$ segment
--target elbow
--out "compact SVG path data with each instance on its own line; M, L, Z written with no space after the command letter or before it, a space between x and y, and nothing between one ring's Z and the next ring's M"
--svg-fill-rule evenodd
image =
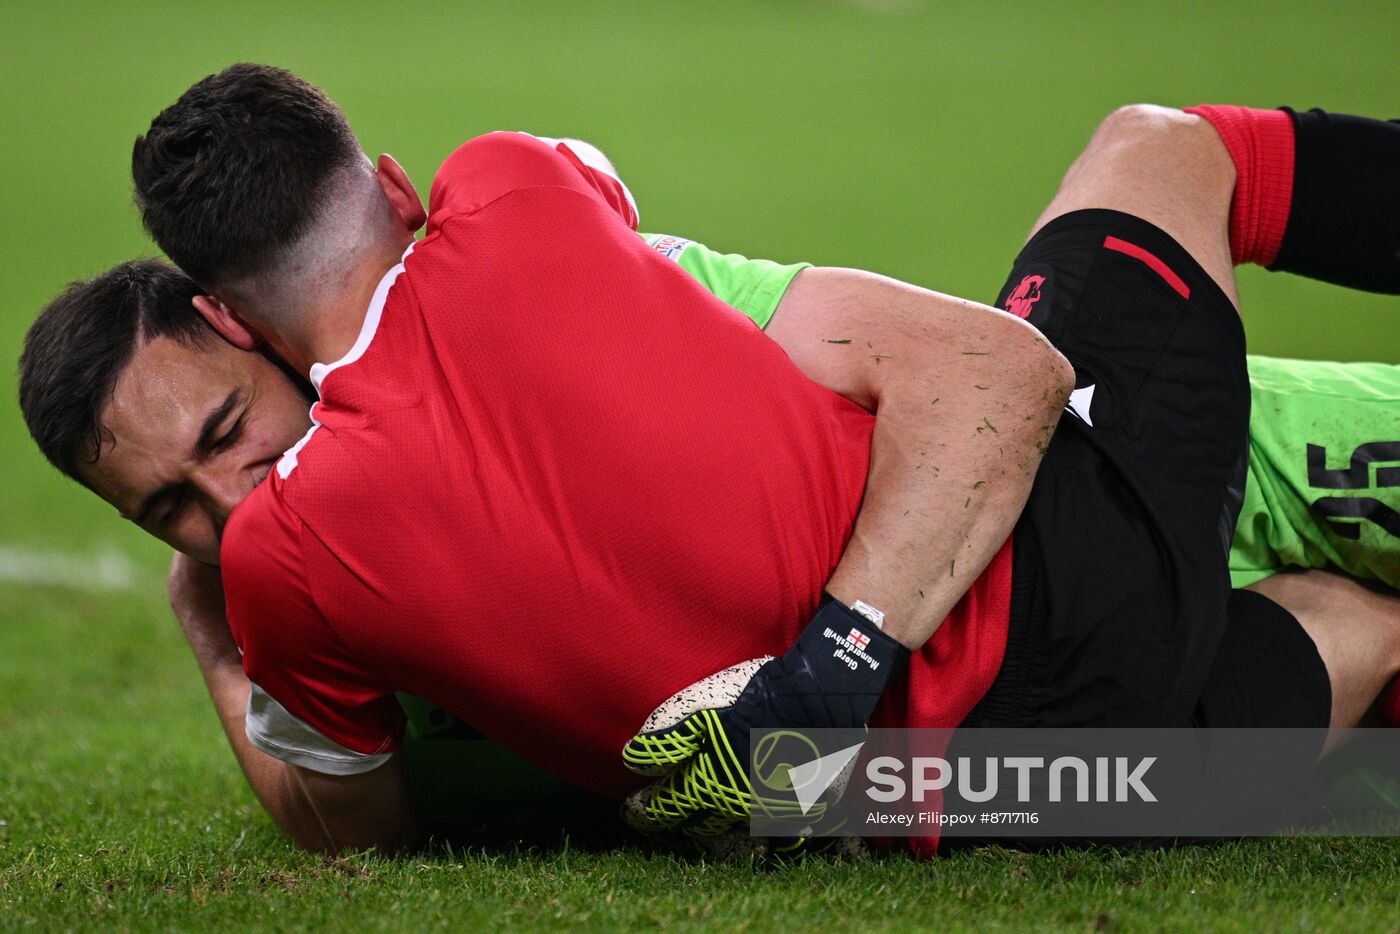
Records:
M1057 413L1065 407L1075 386L1076 376L1072 363L1038 330L1020 319L1007 315L1008 330L1005 345L1012 354L1011 365L1017 368L1022 376L1019 384L1024 387L1028 403L1033 406L1043 406L1046 413Z
M1065 356L1042 336L1040 347L1041 364L1044 368L1047 387L1047 395L1056 411L1063 409L1075 387L1076 375L1073 366Z
M374 851L387 856L398 856L415 851L421 847L422 839L416 827L407 826L388 828L363 827L347 832L337 833L328 828L301 821L280 824L283 830L297 849L322 855L333 856L351 852Z
M1032 372L1037 377L1036 381L1041 392L1036 401L1043 406L1043 410L1047 416L1057 416L1065 407L1075 386L1076 377L1073 367L1067 359L1047 341L1031 363Z
M323 856L336 856L349 848L336 845L336 843L320 833L304 833L299 830L283 826L283 831L297 849L301 851Z
M402 762L395 761L358 776L331 776L292 766L285 769L281 795L269 809L275 820L299 848L313 852L329 854L373 849L388 856L416 849L420 841L419 828L402 781Z

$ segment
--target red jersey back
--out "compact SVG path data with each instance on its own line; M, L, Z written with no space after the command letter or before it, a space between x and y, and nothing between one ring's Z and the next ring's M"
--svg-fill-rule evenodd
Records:
M521 134L501 133L472 140L447 159L433 185L427 234L383 280L350 355L311 372L321 394L312 431L235 512L224 534L223 563L230 622L255 689L248 734L267 752L324 771L361 771L396 746L400 726L393 691L416 693L452 711L493 739L572 781L616 795L639 783L620 763L620 748L659 702L686 685L745 658L783 652L812 614L850 534L863 492L873 417L804 377L774 342L635 235L635 209L621 184L568 149ZM953 657L979 645L980 690L934 704L945 717L980 698L1001 659L994 612L989 627L955 627ZM903 722L930 702L900 698L887 716Z

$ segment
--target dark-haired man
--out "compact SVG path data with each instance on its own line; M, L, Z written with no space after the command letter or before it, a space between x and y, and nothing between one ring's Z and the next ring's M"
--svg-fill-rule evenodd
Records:
M349 149L298 193L325 199L311 219L268 216L267 177L238 176L204 116L267 114L269 82L325 117L314 97L269 70L241 69L203 83L157 121L136 159L139 198L156 238L221 299L200 308L229 340L252 346L251 321L290 362L310 367L322 423L233 518L223 555L233 625L268 703L250 713L250 730L286 759L360 775L336 781L295 772L321 820L335 842L350 842L385 811L366 808L371 795L394 790L376 767L394 739L384 691L391 681L454 693L448 704L508 742L531 728L531 753L600 788L616 781L595 757L629 715L615 694L627 682L658 699L638 643L653 612L670 627L660 652L690 648L701 672L719 658L773 653L810 614L823 580L843 603L870 602L888 612L887 632L840 604L829 608L897 663L891 632L920 652L893 723L957 722L986 690L1000 661L1011 558L1005 543L1066 388L1062 359L1010 320L940 296L840 271L803 276L789 294L803 313L778 318L771 330L807 374L880 412L875 425L792 378L790 367L629 241L630 201L619 183L566 148L501 135L460 149L438 175L427 239L401 264L394 254L423 216L401 172L386 162L374 179ZM1136 109L1110 123L1090 151L1097 185L1063 191L1051 213L1082 195L1144 216L1172 235L1122 216L1071 215L1102 233L1115 278L1145 282L1156 312L1108 342L1061 309L1050 327L1099 379L1096 399L1077 408L1093 432L1071 432L1030 524L1055 572L1074 577L1073 556L1049 546L1067 532L1050 512L1079 501L1122 533L1087 542L1077 559L1174 564L1177 576L1138 596L1179 638L1151 658L1102 612L1124 597L1113 586L1034 624L1049 633L1069 614L1124 653L1137 678L1121 694L1092 698L1070 687L1051 719L1071 709L1081 722L1181 723L1191 714L1225 622L1222 528L1232 519L1226 493L1244 435L1241 356L1228 298L1229 261L1220 238L1235 176L1213 130L1198 120ZM1136 521L1078 497L1085 471L1105 468L1161 527L1146 546ZM482 641L534 665L545 632L554 640L539 684L505 681ZM1186 419L1135 450L1134 421L1197 404L1214 407L1215 423ZM335 150L349 131L309 124L281 140L264 120L257 140L296 162L293 145L318 130ZM1152 370L1156 359L1193 365L1194 401L1180 399ZM1146 455L1148 476L1185 458L1190 476L1156 476L1164 488L1145 489L1126 468ZM445 477L460 499L428 498L416 511L384 490L432 491ZM850 548L839 554L865 482L864 446L875 428L869 488ZM863 721L885 685L867 677L847 715ZM725 373L756 378L764 406L725 391ZM876 353L856 360L833 329L859 329ZM544 241L555 275L545 280L519 264ZM1180 180L1193 182L1206 208L1163 197ZM205 229L219 230L228 264L197 249ZM675 322L636 314L651 302L678 316L690 341L681 347ZM227 223L203 198L231 175L217 193L240 218ZM437 523L455 533L451 560L424 527ZM706 490L732 490L726 515L707 508ZM1018 549L1021 581L1036 576L1033 545ZM550 329L526 331L522 316L551 308ZM577 665L600 639L612 655ZM418 435L403 431L402 416L418 407ZM718 619L729 641L708 659ZM1069 266L1053 295L1077 292ZM937 626L972 583L951 626ZM936 397L940 418L918 417ZM761 568L733 557L766 555ZM1077 678L1098 677L1080 658ZM1147 164L1153 186L1134 185ZM1064 245L1072 223L1052 227ZM1182 516L1157 514L1169 500Z
M265 477L280 456L306 432L307 395L281 366L264 355L236 349L186 309L201 290L187 277L159 260L125 263L93 280L72 286L50 304L29 334L21 364L20 402L34 441L53 464L115 506L121 515L198 561L217 566L219 539L228 514Z

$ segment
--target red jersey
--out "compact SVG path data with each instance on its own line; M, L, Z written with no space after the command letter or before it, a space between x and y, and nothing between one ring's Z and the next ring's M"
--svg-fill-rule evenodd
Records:
M393 692L415 693L444 707L506 747L573 782L618 796L644 781L622 767L619 750L659 702L684 686L746 658L783 653L810 618L851 532L865 485L873 416L802 376L777 344L638 237L631 195L598 161L524 134L498 133L472 140L449 157L433 181L427 234L379 284L355 347L341 361L314 367L313 428L233 514L224 533L222 560L229 621L254 688L247 721L250 740L274 756L324 772L351 773L374 767L398 744L402 719ZM876 717L879 725L955 725L988 688L1000 663L1006 628L1010 549L1006 548L923 652Z

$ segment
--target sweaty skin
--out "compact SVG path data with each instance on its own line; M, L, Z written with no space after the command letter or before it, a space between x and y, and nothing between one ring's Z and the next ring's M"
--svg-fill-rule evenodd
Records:
M308 402L296 384L263 355L240 350L212 336L206 348L187 347L165 337L143 343L120 375L103 416L104 439L97 461L82 468L83 479L122 515L177 550L208 564L218 564L221 532L230 512L269 472L280 457L308 429Z

